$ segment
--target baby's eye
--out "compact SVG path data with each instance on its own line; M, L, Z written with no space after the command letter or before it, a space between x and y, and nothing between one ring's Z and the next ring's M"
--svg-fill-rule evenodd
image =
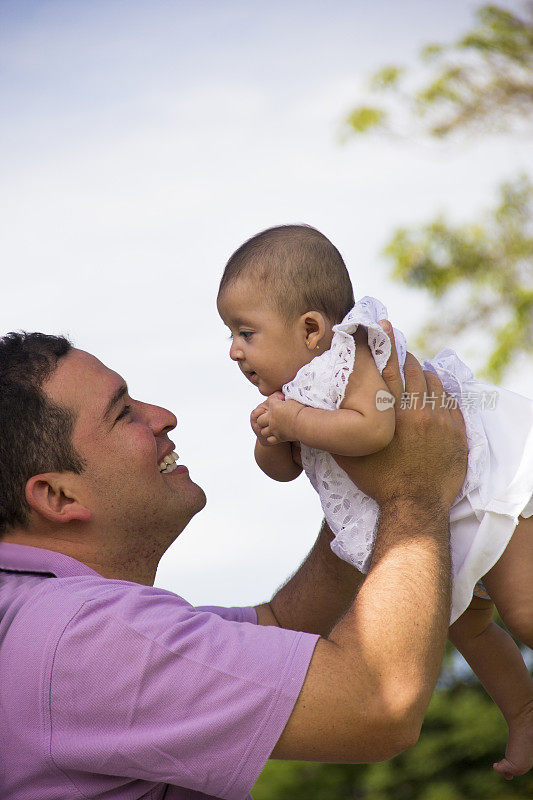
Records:
M249 331L242 331L238 334L246 341L250 339L249 338L253 335L253 332Z

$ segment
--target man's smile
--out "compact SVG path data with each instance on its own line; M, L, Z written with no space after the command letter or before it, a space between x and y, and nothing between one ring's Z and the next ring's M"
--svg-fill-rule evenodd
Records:
M179 457L177 453L174 451L164 457L163 460L159 464L159 469L160 473L164 474L168 474L172 472L177 469L178 465L176 463Z

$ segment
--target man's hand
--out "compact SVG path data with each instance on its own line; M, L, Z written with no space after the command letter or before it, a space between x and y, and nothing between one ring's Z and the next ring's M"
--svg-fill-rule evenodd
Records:
M418 399L418 408L401 407L403 387L390 323L381 321L382 326L391 339L392 350L390 359L383 371L383 377L395 401L396 431L392 442L381 451L364 457L348 459L338 456L336 460L360 489L373 498L381 505L397 498L412 498L418 500L433 498L436 503L449 510L464 481L467 461L466 437L463 417L460 409L445 408L437 401L434 408L423 403L424 393L428 396L435 395L439 398L445 394L441 382L433 372L424 372L412 354L407 354L404 370L407 394L413 393Z
M295 400L285 400L282 393L278 392L268 397L266 404L266 410L256 418L255 423L259 429L261 442L271 445L296 440L296 420L300 412L305 406Z

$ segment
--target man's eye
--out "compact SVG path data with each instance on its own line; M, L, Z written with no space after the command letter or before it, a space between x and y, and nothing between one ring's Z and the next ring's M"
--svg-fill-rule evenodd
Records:
M115 422L127 416L131 411L131 406L126 404L119 414L116 419Z

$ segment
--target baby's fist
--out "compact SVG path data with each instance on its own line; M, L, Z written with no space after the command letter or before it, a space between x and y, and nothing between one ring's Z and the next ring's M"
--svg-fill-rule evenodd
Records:
M278 442L294 441L298 438L296 434L296 419L299 413L305 406L298 402L290 399L282 401L275 395L269 396L268 411L268 425L267 434Z
M266 413L267 409L266 401L257 407L251 412L250 419L251 426L256 436L261 440L261 434L262 428L258 422L259 418Z

